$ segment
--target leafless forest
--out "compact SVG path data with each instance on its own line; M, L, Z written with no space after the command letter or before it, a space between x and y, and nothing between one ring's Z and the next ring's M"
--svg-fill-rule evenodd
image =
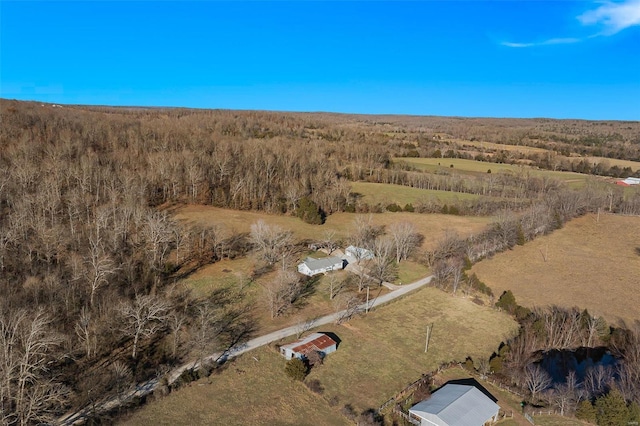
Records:
M191 110L56 106L1 100L0 105L0 420L5 424L32 424L49 421L67 410L89 404L108 393L125 393L134 382L153 376L181 360L187 352L203 354L229 346L249 336L253 327L250 306L243 306L234 292L220 292L198 301L173 284L196 266L249 252L254 246L249 235L219 236L214 229L186 229L172 219L165 208L182 202L295 215L302 205L312 220L341 211L378 211L380 207L360 204L349 183L356 180L483 194L490 185L494 197L505 197L506 201L484 200L460 206L457 212L497 216L487 234L461 244L453 237L423 261L441 271L441 283L457 282L451 264L466 258L473 261L558 227L571 218L598 209L640 214L640 197L624 198L619 189L595 180L578 191L554 180L527 175L488 175L464 180L418 171L392 161L393 157L410 156L457 155L456 147L445 138L483 141L546 148L551 155L532 154L527 157L507 151L483 152L484 160L507 162L527 161L543 168L572 169L574 163L549 164L552 155L587 155L640 161L640 123L563 120L511 120ZM417 212L440 211L441 206L426 204L415 207ZM590 164L588 173L617 175L623 171L606 172Z

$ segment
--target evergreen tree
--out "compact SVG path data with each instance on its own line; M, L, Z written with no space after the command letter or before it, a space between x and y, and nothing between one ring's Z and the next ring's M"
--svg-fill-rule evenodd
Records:
M293 358L287 362L285 366L285 373L294 380L303 381L306 376L308 372L308 368L304 361L298 358Z
M600 426L613 426L626 425L628 420L629 414L625 400L618 390L613 389L606 395L598 398L595 403L596 416L597 424Z
M299 206L295 214L304 221L311 224L320 224L324 223L324 214L315 202L310 199L304 196L299 202Z
M596 410L589 400L583 400L577 406L575 414L576 418L592 423L596 423Z

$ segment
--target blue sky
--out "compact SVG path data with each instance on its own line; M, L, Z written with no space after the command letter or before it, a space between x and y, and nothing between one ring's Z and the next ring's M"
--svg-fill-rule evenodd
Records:
M171 2L82 1L64 2L1 1L0 6L0 97L58 103L306 111L507 117L539 117L640 120L640 0L610 2L566 1L332 2Z

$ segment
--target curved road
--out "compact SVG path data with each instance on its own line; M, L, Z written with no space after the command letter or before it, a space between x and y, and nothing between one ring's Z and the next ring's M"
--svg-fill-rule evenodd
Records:
M104 412L115 408L133 398L147 395L154 391L158 384L159 379L152 379L138 384L130 394L119 398L114 397L94 407L87 407L77 412L69 413L57 420L59 425L70 425L83 423L86 417L93 412ZM204 362L225 360L287 337L298 334L301 326L297 324L292 326L252 339L227 351L215 353L203 359ZM371 300L368 307L369 310L380 305L403 296L431 282L432 276L428 276L410 284L404 285L384 295ZM337 322L347 316L347 311L341 311L336 313L327 315L314 320L310 327L314 328L318 326ZM168 382L173 383L185 370L197 368L200 363L192 361L174 369L170 374ZM358 311L367 311L366 303L358 306Z

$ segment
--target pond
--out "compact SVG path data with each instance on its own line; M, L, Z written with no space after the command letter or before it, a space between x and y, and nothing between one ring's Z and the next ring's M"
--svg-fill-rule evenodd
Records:
M575 350L552 350L539 353L543 357L539 363L551 376L554 383L564 383L569 372L575 371L576 377L579 382L583 381L588 370L597 366L610 367L614 370L620 361L605 347L590 348L582 347Z

